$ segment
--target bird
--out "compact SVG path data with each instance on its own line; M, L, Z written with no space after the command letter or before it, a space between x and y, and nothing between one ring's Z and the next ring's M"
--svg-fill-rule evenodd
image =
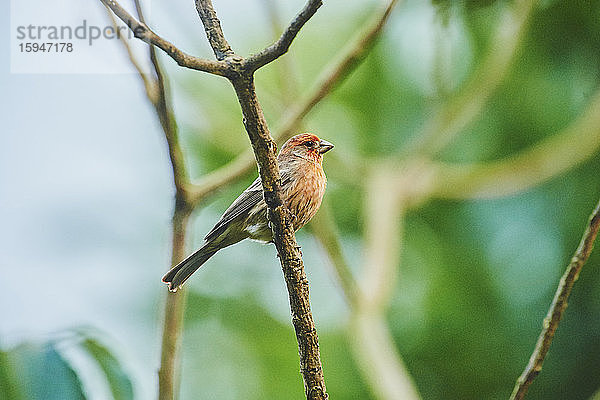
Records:
M185 283L187 279L218 251L246 239L272 244L273 238L267 215L267 206L264 199L261 181L259 176L226 210L218 221L205 237L203 245L197 250L167 272L161 280L168 285L169 291L176 292ZM326 178L322 165L323 155L335 146L311 133L302 133L292 137L284 143L277 157L278 166L280 170L282 198L291 214L294 232L303 227L316 213L320 207L326 186Z

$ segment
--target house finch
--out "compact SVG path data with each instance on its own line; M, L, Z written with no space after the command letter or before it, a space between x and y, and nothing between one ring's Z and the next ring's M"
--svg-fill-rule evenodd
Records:
M218 251L247 238L265 243L273 242L272 232L267 219L267 206L264 200L260 176L232 203L206 237L203 246L170 270L161 280L169 285L169 290L174 292L199 268ZM284 144L277 158L281 175L282 198L291 214L294 230L300 229L314 216L320 206L326 185L326 177L322 167L322 155L333 148L332 144L309 133L295 135Z

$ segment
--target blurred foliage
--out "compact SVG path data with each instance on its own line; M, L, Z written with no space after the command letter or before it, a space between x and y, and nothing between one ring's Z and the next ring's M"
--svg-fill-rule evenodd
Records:
M23 344L8 352L2 352L2 384L0 390L4 399L47 399L51 400L68 399L85 399L80 381L76 373L59 352L53 343L41 344L43 345ZM11 378L19 376L18 383Z
M82 371L90 369L90 365L97 364L102 372L105 383L110 387L110 392L114 400L127 400L133 398L133 389L130 377L124 371L120 363L106 346L96 339L101 333L95 332L90 336L91 330L86 330L63 332L60 338L43 343L24 343L5 351L0 351L0 398L10 400L71 400L88 398L85 386L82 382Z
M125 400L133 398L133 390L131 380L125 372L116 357L112 355L109 349L96 340L88 337L82 340L80 346L87 351L92 358L97 362L103 373L109 386L114 399L117 400Z

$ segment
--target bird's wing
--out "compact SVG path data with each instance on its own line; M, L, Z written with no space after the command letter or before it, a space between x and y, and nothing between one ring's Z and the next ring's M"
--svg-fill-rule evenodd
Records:
M262 198L262 187L260 178L257 178L228 208L221 217L220 219L208 234L206 235L205 239L208 243L220 235L235 218L243 214L247 214L255 205L259 203Z
M245 214L247 215L250 210L263 199L263 192L260 177L258 177L228 208L224 213L220 219L205 237L205 241L210 242L222 234L232 221L241 215ZM281 175L282 187L291 180L291 175L288 170L281 170Z

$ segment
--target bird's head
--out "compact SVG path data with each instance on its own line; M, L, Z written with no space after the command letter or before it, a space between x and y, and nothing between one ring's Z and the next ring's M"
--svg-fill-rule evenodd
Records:
M281 149L280 156L294 156L321 163L323 154L332 149L334 145L327 141L322 139L311 133L302 133L291 138L286 142L284 144Z

